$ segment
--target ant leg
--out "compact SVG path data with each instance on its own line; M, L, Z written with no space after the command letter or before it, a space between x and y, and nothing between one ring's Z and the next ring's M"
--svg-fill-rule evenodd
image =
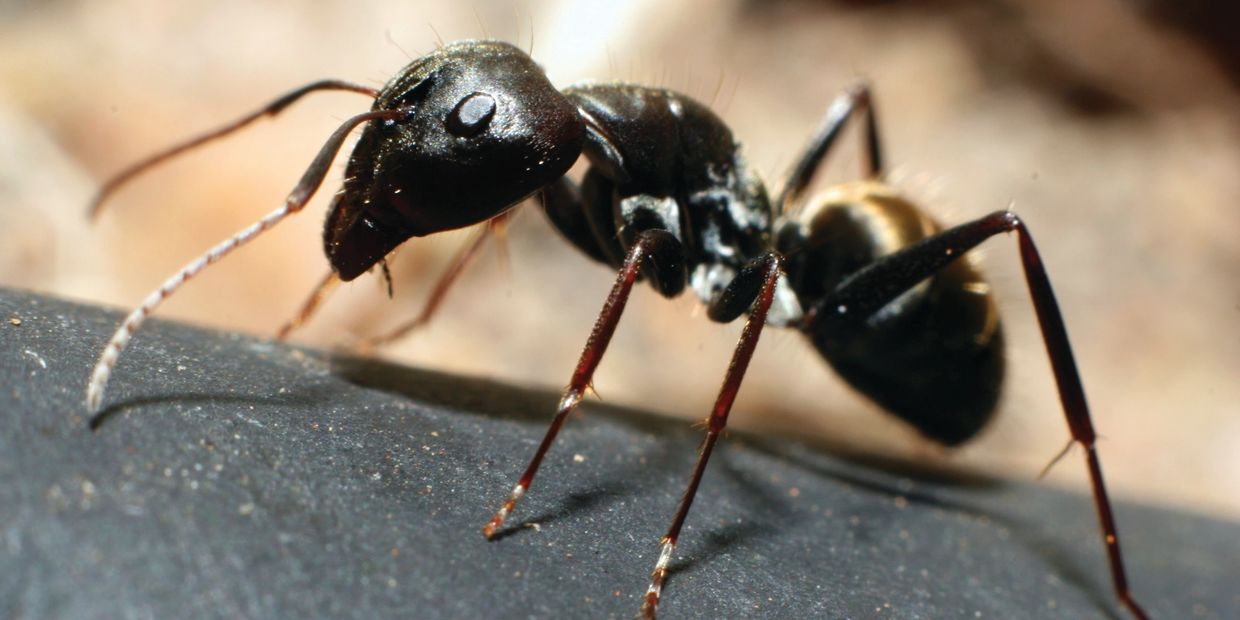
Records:
M623 263L624 251L616 226L612 196L615 186L592 166L586 173L580 185L565 177L545 187L540 195L545 214L558 231L577 248L594 260L616 267Z
M1048 277L1032 237L1025 225L1013 212L999 211L976 220L941 232L870 264L844 280L836 289L807 312L802 329L836 331L864 320L909 288L965 254L970 249L996 234L1017 231L1023 268L1057 386L1061 403L1073 440L1084 448L1094 498L1116 595L1134 617L1144 620L1149 618L1130 591L1122 558L1118 534L1095 446L1096 436L1065 326Z
M495 217L486 224L454 258L447 272L442 275L435 285L430 298L416 318L401 325L389 333L362 340L356 344L363 351L387 344L405 336L410 332L427 324L439 307L445 295L462 271L471 263L487 237L494 232L500 231L508 217L506 213ZM328 294L332 292L340 282L338 275L332 272L324 277L303 304L295 316L283 325L277 333L277 340L285 341L291 332L303 326L316 311Z
M504 276L511 276L511 254L509 250L508 238L509 222L513 215L512 211L506 211L500 216L494 217L486 223L486 233L493 241L500 273Z
M318 189L348 134L358 126L373 120L397 120L408 114L406 109L373 111L356 115L345 121L327 140L298 183L286 198L282 206L232 237L218 244L188 264L167 280L130 313L107 343L94 368L87 389L86 404L90 412L98 412L112 370L116 364L120 354L138 328L161 303L186 281L237 248L274 226L286 217L301 210Z
M470 240L453 259L447 270L442 274L434 286L430 296L417 316L386 333L360 340L357 344L358 348L365 351L389 344L404 337L414 330L424 327L439 309L447 293L456 282L467 266L473 262L487 239L493 231L492 223L488 222L483 228L474 232ZM501 214L496 219L507 217Z
M785 182L774 204L778 214L783 212L785 203L798 201L815 174L822 165L844 126L859 113L864 113L866 126L865 130L863 174L866 179L877 179L882 173L881 149L871 92L867 84L861 83L837 97L828 108L823 118L822 123Z
M329 294L339 285L340 279L334 271L330 271L320 281L293 318L289 320L280 327L276 335L276 340L285 341L292 332L305 324L316 311Z
M259 109L223 126L159 152L127 168L110 178L100 189L92 201L88 212L91 219L97 218L106 199L120 187L136 176L161 163L185 152L234 132L265 116L274 116L299 99L312 92L327 90L340 90L356 92L375 98L379 94L376 89L339 80L322 80L308 84L283 95Z
M642 617L651 619L655 618L659 599L667 574L667 569L680 532L696 494L708 460L723 429L758 341L774 298L777 283L782 271L783 258L777 253L771 252L747 264L708 311L712 319L730 320L740 315L752 302L752 309L743 329L712 412L706 421L707 432L699 451L699 456L688 485L667 534L661 540L661 550L641 610Z
M493 517L482 529L484 536L491 539L514 508L516 503L527 491L544 457L570 412L578 405L591 382L593 374L613 335L639 272L645 262L648 268L645 272L657 271L656 277L684 280L683 247L674 236L665 231L655 229L642 232L630 250L620 270L614 285L598 317L555 415L541 443L512 492Z

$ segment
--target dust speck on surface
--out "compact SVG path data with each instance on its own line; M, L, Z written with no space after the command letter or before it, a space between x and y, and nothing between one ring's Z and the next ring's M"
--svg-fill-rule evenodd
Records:
M32 358L41 368L46 369L48 368L46 361L36 352L29 349L25 349L23 353L28 356Z

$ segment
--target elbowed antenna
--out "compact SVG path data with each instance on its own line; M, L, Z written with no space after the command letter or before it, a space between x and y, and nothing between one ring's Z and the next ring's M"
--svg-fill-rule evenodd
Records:
M138 328L154 310L161 303L186 281L237 248L269 229L289 215L301 210L321 185L326 173L348 134L359 125L374 120L396 121L410 113L406 108L368 112L354 116L346 121L331 135L280 208L274 211L232 237L220 243L189 263L166 281L129 314L107 343L92 372L86 395L86 405L91 415L99 411L110 375L122 351Z
M340 80L321 80L300 87L281 96L261 108L227 124L181 143L172 146L132 165L111 177L100 189L91 202L88 211L89 218L93 220L97 218L102 209L102 204L119 188L138 175L176 156L241 129L263 117L276 115L305 95L314 92L326 90L339 90L356 92L375 98L379 95L376 89Z

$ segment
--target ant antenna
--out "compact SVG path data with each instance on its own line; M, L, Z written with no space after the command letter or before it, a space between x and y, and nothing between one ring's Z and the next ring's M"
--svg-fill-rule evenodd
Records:
M138 328L155 309L184 283L207 267L274 226L288 216L301 210L318 189L348 134L359 125L374 120L398 120L410 112L405 109L366 112L353 116L342 124L327 140L298 183L286 198L282 206L230 238L221 242L188 264L167 280L130 313L108 342L93 370L87 390L86 406L92 414L99 411L108 381L121 353ZM138 169L149 167L139 164Z
M88 213L91 220L97 219L103 204L117 189L145 171L185 152L233 133L266 116L274 116L305 95L315 91L326 90L342 90L360 93L376 98L379 92L374 88L337 80L321 80L304 86L285 94L262 108L244 116L224 126L163 150L135 164L115 175L102 186L89 206Z

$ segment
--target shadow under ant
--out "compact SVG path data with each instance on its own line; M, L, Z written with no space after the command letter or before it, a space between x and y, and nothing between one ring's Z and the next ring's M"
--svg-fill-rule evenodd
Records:
M902 497L911 504L933 507L973 519L985 519L1011 532L1013 538L1021 547L1053 568L1054 572L1088 598L1107 617L1117 619L1123 617L1111 606L1111 600L1079 562L1063 548L1061 539L1037 534L1029 521L1000 511L997 506L948 498L939 493L901 487L880 475L866 476L866 472L894 475L939 488L980 491L996 491L1011 483L1000 478L955 467L933 467L913 461L844 449L837 454L828 446L804 444L793 450L787 448L788 442L770 438L746 438L747 447L819 477L836 481L850 488L893 498ZM860 467L844 467L832 458Z
M1110 618L1120 618L1077 561L1054 541L1032 533L1028 523L994 511L913 488L902 488L886 476L906 477L921 483L968 489L997 489L1005 483L998 478L953 467L930 467L923 463L850 450L840 442L797 440L791 449L787 440L735 432L733 449L748 450L850 488L955 512L971 518L985 518L1010 530L1020 545L1047 563L1065 582L1074 585ZM377 359L336 353L328 358L334 377L363 388L379 390L419 402L454 409L464 413L528 423L544 421L559 395L550 389L521 387L493 380L466 377L422 368L413 368ZM570 492L559 500L557 507L496 532L495 539L509 538L534 524L545 524L595 511L635 492L640 474L650 468L668 470L681 462L678 442L696 434L691 425L635 408L593 401L588 415L662 437L652 453L642 455L644 462L609 471L606 479L593 482L588 490ZM795 510L788 510L783 494L750 475L731 458L724 457L716 470L739 487L739 493L756 496L745 504L772 507L759 518L729 523L707 530L693 552L669 564L668 576L684 575L698 566L716 560L730 549L796 525L807 518ZM90 419L87 426L96 433L111 418L142 408L169 403L211 405L258 405L288 407L319 406L336 391L308 386L278 394L175 393L122 400L104 409Z
M493 380L465 377L429 369L408 367L373 358L342 355L331 358L333 373L347 381L365 388L382 390L411 400L460 410L466 413L526 422L544 422L560 395L550 389L521 387ZM931 495L902 491L894 486L846 472L844 468L825 466L823 461L801 454L809 450L824 457L850 461L891 474L970 486L999 484L995 479L957 470L930 470L911 462L850 453L830 444L802 444L799 450L786 450L787 441L764 438L736 432L738 444L843 484L895 497L903 496L911 501L964 510ZM639 409L592 400L588 418L600 418L673 441L678 438L697 437L692 425ZM527 519L525 523L542 523L572 514L573 508L586 509L597 504L599 498L633 489L631 484L615 482L634 477L619 471L612 483L599 484L592 493L574 493L564 509ZM769 505L782 500L782 496L749 479L730 463L723 473L760 497L761 505ZM660 465L648 461L631 472L634 476ZM507 537L522 526L502 529ZM661 451L668 456L673 449ZM776 448L775 441L785 448Z
M523 387L490 379L462 376L430 369L409 367L378 359L345 354L330 358L333 374L352 384L393 394L413 401L450 408L460 412L516 421L544 423L561 395L547 388ZM676 431L674 420L640 409L594 400L589 403L589 417L598 417L638 430L663 436Z
M599 509L634 490L635 486L624 482L617 483L613 480L585 491L571 492L561 501L558 507L550 511L528 518L517 524L510 525L496 532L491 539L498 540L512 536L527 528L544 525L555 522L574 515L582 515Z
M219 405L234 404L289 405L300 404L301 398L286 398L287 395L272 396L262 395L223 395L216 393L197 392L193 393L180 392L153 396L145 396L121 401L110 405L90 418L87 427L93 432L98 432L104 423L114 418L142 408L174 403L186 405Z

